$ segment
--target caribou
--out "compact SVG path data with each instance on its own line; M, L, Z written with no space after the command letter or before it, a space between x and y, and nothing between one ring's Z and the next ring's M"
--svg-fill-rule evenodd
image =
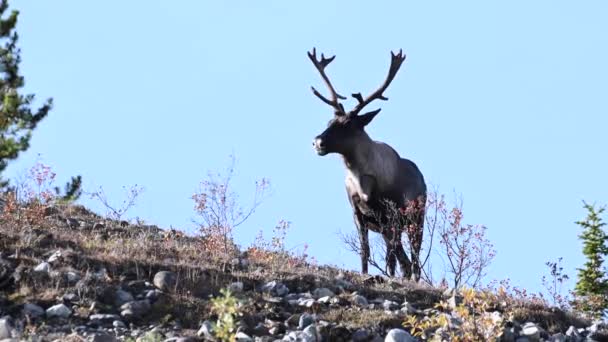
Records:
M391 51L391 61L387 77L382 85L368 96L364 98L359 92L351 95L358 102L351 111L346 111L341 101L347 99L336 91L325 71L326 67L335 59L335 55L327 58L322 54L319 60L316 54L316 47L307 54L329 90L329 98L321 94L315 87L311 87L313 94L326 104L333 108L334 115L323 132L313 139L313 147L318 155L323 156L333 153L341 155L346 171L345 184L359 238L362 274L367 274L370 257L368 230L382 234L386 247L385 261L389 276L395 277L395 267L398 260L402 276L416 281L420 279L421 265L419 256L423 237L424 211L426 200L426 185L424 177L416 164L410 160L403 158L390 146L384 142L372 140L364 129L380 112L381 108L361 114L362 110L374 100L388 100L384 93L395 77L406 57L401 50L396 54ZM409 241L410 258L406 253L402 240L402 232L405 232ZM391 210L389 204L398 209Z

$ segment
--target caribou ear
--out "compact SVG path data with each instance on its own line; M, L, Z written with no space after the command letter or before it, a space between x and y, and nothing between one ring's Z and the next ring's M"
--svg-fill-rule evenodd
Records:
M377 110L363 114L358 116L358 121L361 127L364 127L370 123L373 119L381 110L380 108Z

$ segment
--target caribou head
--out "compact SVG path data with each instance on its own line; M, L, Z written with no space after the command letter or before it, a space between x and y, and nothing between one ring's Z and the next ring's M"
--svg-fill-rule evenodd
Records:
M325 155L331 153L347 154L357 147L360 140L368 138L364 130L365 126L367 126L381 110L380 108L360 115L360 113L366 106L376 99L385 101L389 99L383 95L383 94L395 77L405 58L401 50L397 54L391 53L391 62L388 74L383 84L375 91L365 98L359 92L351 95L359 102L353 109L347 112L340 100L345 100L345 97L337 93L326 73L325 68L334 60L335 56L327 58L322 54L319 60L316 55L316 49L313 48L312 52L308 52L308 56L320 74L330 92L330 99L323 95L313 87L311 87L313 94L334 109L334 116L329 122L326 130L313 139L313 146L316 152L320 155Z

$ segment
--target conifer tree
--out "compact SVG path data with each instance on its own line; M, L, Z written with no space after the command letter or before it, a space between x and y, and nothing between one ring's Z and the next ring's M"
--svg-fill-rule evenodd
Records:
M6 188L9 182L1 176L9 162L18 158L21 152L26 151L29 147L32 132L37 126L48 114L52 107L52 98L47 99L38 109L32 109L35 98L35 94L23 94L21 90L25 84L24 78L20 73L19 66L21 61L20 50L17 45L19 37L16 31L17 20L19 12L15 10L9 11L8 0L0 0L0 188ZM62 199L68 201L76 200L80 196L81 190L81 176L72 177L72 181L66 184L66 192Z
M605 211L605 207L596 208L595 206L583 202L588 214L585 220L575 222L584 229L579 237L583 242L583 253L586 257L586 261L583 267L578 269L578 280L575 289L575 294L579 297L578 306L580 310L587 313L596 318L601 317L608 305L608 282L603 264L604 258L608 253L608 248L606 245L607 235L602 228L606 224L602 221L601 214Z
M15 159L24 151L28 149L32 132L40 121L46 117L52 107L52 99L47 99L42 106L35 110L31 109L35 98L34 94L23 94L19 91L24 85L24 78L20 73L19 66L21 61L20 50L17 45L19 36L15 30L19 12L14 10L7 14L9 5L7 0L1 0L0 5L0 133L0 175L6 169L8 162ZM0 185L6 186L7 182L0 178Z
M82 179L80 175L71 178L71 182L66 183L64 192L62 195L59 187L55 187L55 191L58 198L61 202L73 202L77 200L82 194Z

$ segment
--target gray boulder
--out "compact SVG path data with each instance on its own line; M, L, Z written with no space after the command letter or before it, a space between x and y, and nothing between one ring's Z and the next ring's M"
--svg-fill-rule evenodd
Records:
M13 328L11 320L12 319L8 316L4 316L6 317L0 318L0 340L4 339L8 339L12 338L12 332Z
M133 301L134 299L133 295L131 293L121 289L118 289L115 294L115 305L117 306L121 306L126 303Z
M318 299L324 297L332 297L335 295L330 289L326 288L318 288L314 290L312 294L313 296L313 298Z
M128 318L137 318L143 316L149 312L151 308L151 305L148 299L133 301L124 304L120 307L121 311L121 316Z
M315 322L315 317L312 315L308 313L304 313L300 316L298 326L299 329L304 329Z
M66 305L62 304L59 304L52 306L47 309L46 312L47 317L58 317L65 318L69 317L72 313L72 311Z
M177 276L174 272L168 271L161 271L156 273L153 280L153 284L159 289L166 292L170 292L174 290L177 283Z
M35 304L29 303L25 303L23 309L23 313L28 316L33 318L37 318L42 316L45 314L45 310L41 307Z
M417 340L407 332L405 330L399 329L391 329L386 336L384 341L387 342L416 342Z
M34 272L44 273L48 274L50 272L51 268L50 264L47 262L43 262L34 267Z

